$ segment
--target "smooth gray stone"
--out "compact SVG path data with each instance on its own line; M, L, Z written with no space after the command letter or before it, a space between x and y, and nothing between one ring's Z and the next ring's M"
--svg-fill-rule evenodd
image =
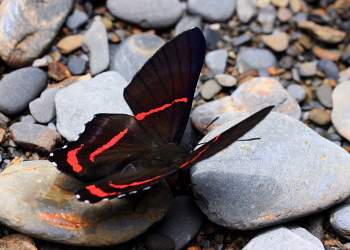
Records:
M113 58L111 64L111 70L116 71L120 74L125 78L127 82L130 82L132 78L135 74L143 65L164 43L162 39L156 35L150 34L140 33L142 34L131 35L125 40L117 47Z
M201 18L200 16L192 15L183 15L182 17L176 25L175 30L176 35L193 27L197 27L201 28Z
M0 85L1 94L0 103L0 111L6 115L16 115L23 111L28 107L29 103L37 97L47 84L47 77L46 73L42 70L37 68L31 67L26 67L13 71L2 79L1 78Z
M337 234L344 238L348 240L350 240L350 205L349 203L345 203L335 207L331 209L330 220L330 224Z
M249 47L241 47L237 56L237 62L242 63L248 67L249 68L254 70L258 70L261 76L265 76L270 74L267 73L269 68L273 66L277 68L277 60L275 56L270 50L266 49L260 49Z
M209 22L224 22L231 18L232 17L235 10L236 4L236 0L222 0L219 2L216 0L208 0L204 1L200 0L189 0L188 3L188 11L192 14L196 15L200 15L203 19Z
M219 74L221 74L225 72L227 60L228 58L228 54L227 50L223 49L217 49L219 50L214 50L205 55L205 63L212 72L214 75Z
M350 194L350 156L345 150L332 142L322 137L299 121L283 114L272 112L253 129L240 139L261 138L253 141L237 141L216 155L195 165L191 170L191 178L193 186L193 191L198 205L211 221L228 228L240 230L251 230L285 222L324 210L342 201ZM217 135L237 122L232 121L209 133L200 143L204 142Z
M0 195L0 222L5 225L21 233L48 241L71 245L97 247L119 244L130 240L143 233L152 225L163 217L168 210L171 198L171 193L167 184L163 182L140 196L134 195L121 199L116 198L108 201L103 201L93 204L89 204L78 201L75 195L75 191L88 185L72 177L62 173L49 161L26 161L9 166L0 174L0 187L2 191Z
M269 6L265 8L259 9L258 20L262 27L262 32L265 33L271 33L273 30L277 15L277 13L276 8L272 5L270 4Z
M306 63L302 63L298 64L298 68L300 76L304 77L308 77L316 75L317 71L317 66L316 62L304 62Z
M339 71L338 67L334 62L327 58L324 58L320 59L317 66L318 70L325 73L327 77L327 78L336 80L337 82L339 75Z
M107 0L106 4L109 11L116 17L145 28L152 29L160 29L169 27L175 24L180 18L182 14L182 10L181 5L179 0L132 0L134 1L126 0Z
M19 68L28 66L43 53L50 45L55 38L66 18L72 9L74 1L70 0L63 1L59 0L42 1L22 0L13 0L11 1L1 1L0 10L1 14L0 21L0 35L1 39L0 46L0 56L11 68Z
M349 141L350 141L350 113L349 115L350 105L349 99L350 93L350 81L345 81L335 87L332 93L333 109L332 108L331 119L333 124L338 133Z
M67 27L72 30L74 30L80 27L86 23L87 23L88 19L88 15L83 11L80 10L76 8L73 13L73 14L68 17L66 23Z
M122 76L116 72L109 71L100 74L89 80L77 82L65 88L59 90L55 98L55 102L57 121L57 128L60 134L70 141L77 139L79 134L84 130L85 124L92 119L95 114L100 113L112 113L133 114L124 99L123 94L124 89L128 84Z
M250 21L256 14L257 13L256 2L255 0L237 0L236 9L237 7L237 15L240 21L241 21L244 23L246 23Z
M306 97L306 92L303 87L302 87L298 84L290 84L287 88L287 92L299 103L304 101Z
M316 96L320 103L327 108L332 108L333 106L332 100L332 96L333 88L327 83L325 84L323 84L316 89Z
M54 102L54 98L59 89L59 87L55 87L53 88L47 89L42 92L39 98L36 99L29 103L29 109L31 114L37 122L42 123L47 123L53 120L56 115L55 105Z
M98 16L96 16L94 21L88 31L84 34L83 41L83 49L89 52L89 61L90 71L93 76L107 69L109 65L109 51L107 33L105 26L101 21L101 18Z
M265 231L258 234L251 240L248 243L242 250L256 250L260 249L277 250L285 249L302 250L324 250L324 247L320 240L319 240L303 228L295 226L290 228L282 226L278 226Z

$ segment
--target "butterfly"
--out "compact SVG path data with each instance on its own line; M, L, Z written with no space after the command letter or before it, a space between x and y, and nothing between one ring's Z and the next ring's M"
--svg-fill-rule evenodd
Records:
M199 28L192 28L176 36L161 47L143 66L124 90L124 98L135 116L124 114L98 114L85 125L85 129L76 141L70 142L62 148L53 150L48 159L56 165L59 170L87 183L87 186L77 191L76 196L79 200L88 203L93 203L118 197L119 198L150 188L181 169L186 169L197 163L214 155L228 146L238 139L266 117L273 107L268 107L256 113L194 150L190 150L188 146L183 146L181 142L190 114L194 93L203 64L206 50L205 38Z

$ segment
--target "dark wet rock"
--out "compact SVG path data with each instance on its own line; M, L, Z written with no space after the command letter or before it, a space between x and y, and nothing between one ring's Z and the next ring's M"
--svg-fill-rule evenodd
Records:
M29 109L31 113L31 114L37 122L42 123L47 123L53 120L56 114L56 112L54 102L54 98L59 89L59 87L55 87L44 90L41 94L40 97L36 99L29 103Z
M48 153L52 151L56 145L61 139L60 134L54 130L50 129L47 127L42 125L29 123L25 122L17 122L10 126L10 132L13 139L16 143L26 148L33 149L43 153Z
M152 28L157 29L166 28L171 26L175 24L180 18L182 14L182 10L180 2L177 0L137 0L133 1L125 0L107 0L106 5L110 12L116 17L132 23L145 28Z
M123 90L128 84L122 76L115 72L110 71L98 75L90 80L77 82L65 88L59 90L55 98L55 103L57 119L57 128L61 135L70 140L76 140L78 136L84 129L84 124L92 119L95 114L100 113L118 113L131 114L131 110L126 103L123 97Z
M174 250L175 246L175 242L169 237L163 234L159 233L151 233L146 236L144 243L146 249L149 250L160 250L158 249L167 250Z
M350 95L350 81L346 81L336 86L332 93L333 108L332 111L331 116L332 122L338 133L344 137L348 140L350 140L350 118L348 110L350 109L349 97Z
M0 46L0 56L11 68L18 68L28 66L46 50L56 36L73 6L73 0L69 0L62 2L61 0L45 1L17 0L12 1L2 1L0 7L0 13L7 13L0 16L0 35L1 39Z
M99 16L97 16L88 31L84 34L83 43L83 48L89 52L89 61L90 71L93 76L107 69L109 65L109 51L107 33L106 29Z
M198 232L201 226L204 217L202 213L194 201L193 197L187 196L179 196L172 199L168 213L164 217L158 224L157 223L151 231L154 232L163 234L167 236L175 242L175 250L179 250L183 248ZM162 247L157 249L163 249Z
M199 15L200 16L205 20L209 22L222 22L226 21L231 18L235 10L236 4L236 0L221 0L219 4L216 0L209 0L205 1L197 0L189 0L188 3L188 9L191 14Z
M1 80L0 83L1 96L0 101L0 111L6 115L14 115L18 114L26 109L31 101L35 99L45 87L47 78L46 73L40 69L32 67L26 67L13 71Z
M147 60L150 57L165 43L160 37L152 34L148 34L140 33L142 34L131 35L125 40L117 47L113 58L111 64L111 70L116 71L124 77L127 82L130 82L132 78L135 74L143 65Z
M279 113L271 112L263 121L240 139L259 138L259 140L247 141L237 141L216 155L195 165L191 170L191 178L197 203L210 220L218 224L229 228L241 230L251 230L285 222L324 210L345 199L350 191L350 177L349 154L342 148L322 137L299 121L295 119ZM200 143L209 140L235 124L237 120L225 124L218 129L208 134ZM316 191L309 186L316 186L321 187Z
M94 204L87 204L76 199L74 192L78 189L88 185L60 172L49 161L31 161L14 164L8 167L1 173L0 184L1 191L0 198L0 222L17 231L33 237L64 244L84 246L108 246L125 242L143 233L153 224L161 219L168 209L171 197L171 193L165 182L157 186L147 192L143 192L142 196L133 195L127 198L105 201Z

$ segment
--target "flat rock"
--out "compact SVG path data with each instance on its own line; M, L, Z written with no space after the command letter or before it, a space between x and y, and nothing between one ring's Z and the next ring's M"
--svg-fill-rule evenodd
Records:
M46 73L42 70L37 68L31 67L26 67L13 71L5 77L1 79L0 84L1 95L0 102L0 111L6 115L14 115L18 114L26 109L31 101L35 99L40 93L46 85L47 78Z
M303 228L296 226L291 227L291 226L286 227L284 226L278 226L262 232L257 235L252 239L249 242L242 250L254 250L261 249L278 250L282 249L305 250L325 250L322 242Z
M182 10L180 2L177 0L108 0L106 4L110 12L116 17L145 28L152 29L157 29L166 28L171 26L175 24L180 18L182 14Z
M63 38L58 42L56 46L59 48L60 52L64 54L68 54L72 52L77 49L82 47L83 39L84 36L81 34L77 34L75 35L70 35Z
M188 3L188 11L192 14L201 16L203 19L209 22L222 22L226 21L231 18L235 10L237 0L221 0L219 3L215 0L209 0L205 1L199 0L189 0Z
M165 43L160 37L152 34L148 34L142 33L129 36L126 40L125 40L117 47L113 58L111 64L111 70L116 71L124 77L127 82L130 82L132 78L135 74L152 55Z
M261 139L250 141L237 141L224 150L208 159L197 164L191 169L191 178L193 186L193 190L198 205L211 221L228 228L240 230L251 230L285 222L324 210L344 200L350 192L350 156L345 150L332 142L322 137L298 120L276 112L272 112L253 129L243 136L242 139L257 138ZM215 136L234 125L238 121L232 121L209 133L200 143L204 142ZM317 189L309 187L318 187Z
M40 97L36 99L29 103L29 109L31 114L37 122L42 123L47 123L53 120L56 114L56 112L54 102L54 98L59 89L59 87L54 87L45 90L41 93Z
M47 49L56 36L68 15L72 9L74 1L72 0L63 1L59 0L45 1L17 0L11 1L2 1L0 7L0 35L1 39L0 46L0 56L10 67L17 68L28 66Z
M60 134L56 131L45 126L39 124L35 124L24 122L17 122L10 126L10 132L13 139L16 143L26 148L33 149L46 154L52 151L56 145L61 139Z
M306 30L312 34L316 39L323 42L332 44L342 42L346 36L346 32L335 29L330 27L324 26L319 25L311 21L303 21L298 23L298 27L302 29Z
M271 67L277 67L277 61L276 57L270 50L266 49L261 49L249 47L241 47L237 55L237 62L243 64L250 69L254 70L258 70L260 76L268 76L268 69Z
M101 73L90 80L80 81L58 91L55 98L55 102L57 121L57 128L60 134L70 141L77 139L79 134L84 130L85 124L92 119L95 114L100 113L116 113L133 114L123 98L123 91L127 84L124 78L117 73L111 71L109 72Z
M262 77L256 77L242 84L229 96L203 104L195 108L192 114L191 118L194 125L198 131L203 131L203 129L217 117L219 117L208 129L209 131L221 125L234 119L241 118L256 112L267 106L272 105L276 106L274 111L286 114L296 119L299 119L301 115L301 109L297 102L285 89L278 81L272 78Z
M89 63L91 74L95 75L107 69L109 65L109 51L107 33L106 29L99 16L97 16L88 31L84 34L83 43L83 48L89 52Z
M217 74L215 77L215 79L219 85L220 84L223 87L231 87L236 86L237 82L236 78L230 75L226 74Z
M335 87L332 93L333 107L331 115L332 123L336 129L338 133L349 141L350 141L350 118L349 113L350 105L349 101L350 89L350 81L345 81Z
M0 184L1 191L0 198L0 219L1 223L21 233L37 238L69 245L90 246L106 246L113 245L128 241L144 232L153 224L161 219L168 209L171 196L168 186L164 183L154 187L148 192L143 192L141 196L136 195L121 199L115 199L94 204L87 204L77 200L73 192L86 185L70 176L60 173L49 161L32 161L18 163L8 167L1 173Z

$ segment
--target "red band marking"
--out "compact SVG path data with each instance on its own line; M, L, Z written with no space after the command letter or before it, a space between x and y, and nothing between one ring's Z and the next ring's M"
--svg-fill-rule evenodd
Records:
M104 197L116 195L120 194L120 192L116 192L108 193L105 192L99 188L96 187L96 185L90 185L92 186L87 186L86 188L90 193L99 197L105 198Z
M206 146L203 150L198 153L199 154L194 157L194 158L189 161L188 161L179 167L179 168L183 168L187 166L187 165L191 163L200 157L200 155L202 155L211 145L213 143L217 141L221 135L221 134L217 136L216 136L215 140L210 144Z
M177 99L173 101L173 102L169 104L165 104L162 106L158 108L149 110L148 112L144 112L140 113L135 116L137 120L142 120L149 115L157 112L162 111L176 103L180 102L184 102L184 103L188 102L188 98L184 97L184 98Z
M68 164L70 164L74 171L78 173L82 171L83 169L83 168L79 163L79 159L78 161L77 155L78 151L82 149L84 145L85 144L81 144L80 147L73 150L68 151L67 156L67 160Z
M111 182L109 184L110 186L115 188L122 189L133 186L138 186L143 184L148 183L152 181L156 180L165 176L165 174L163 174L147 180L138 182L133 182L129 184L120 185L116 185Z
M101 147L96 150L92 153L90 154L90 158L91 162L93 162L95 161L95 157L103 152L107 150L116 144L120 139L124 137L124 135L128 132L128 128L125 129L125 130L121 132L110 140L109 142L105 144Z

